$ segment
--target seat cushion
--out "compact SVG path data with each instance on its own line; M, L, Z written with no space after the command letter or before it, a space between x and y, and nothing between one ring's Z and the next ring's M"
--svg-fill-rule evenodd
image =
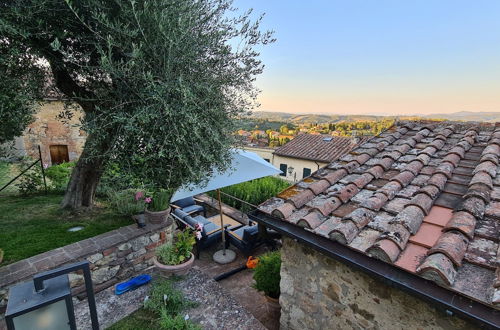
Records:
M205 224L204 223L203 232L202 230L202 235L205 236L209 235L212 231L219 229L220 229L220 226L213 224L215 223L209 222Z
M258 226L254 225L255 226L245 226L243 229L243 235L242 237L244 241L250 241L256 239L258 235Z
M204 210L204 207L200 205L190 205L181 209L187 213L192 214L190 213L200 212Z
M180 208L184 208L188 206L196 204L193 197L188 197L174 202L173 204L179 206Z
M236 230L230 232L236 236L237 240L238 239L245 242L248 242L255 239L258 235L258 226L243 226Z
M195 220L200 223L204 225L208 223L211 223L208 219L200 215L196 216L195 215L194 220Z
M181 219L185 219L184 218L189 215L184 211L180 209L175 209L173 213Z
M190 227L195 228L195 227L198 222L197 220L196 220L192 217L188 215L183 219Z

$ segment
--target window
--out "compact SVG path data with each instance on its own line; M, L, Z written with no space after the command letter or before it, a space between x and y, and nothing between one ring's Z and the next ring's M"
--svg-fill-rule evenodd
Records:
M286 176L287 174L287 164L280 164L280 170L283 172L279 175L283 176Z
M311 169L309 168L303 168L303 178L305 178L311 175Z
M270 159L264 158L265 161L269 163L270 163Z

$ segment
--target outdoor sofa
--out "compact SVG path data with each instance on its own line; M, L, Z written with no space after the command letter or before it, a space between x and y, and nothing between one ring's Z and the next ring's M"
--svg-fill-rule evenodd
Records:
M199 258L200 251L205 248L222 240L221 236L222 236L223 229L219 226L213 223L203 216L199 215L193 217L179 208L176 208L172 214L173 217L176 221L179 227L179 228L183 229L187 227L193 230L196 230L196 225L199 223L203 225L203 228L201 232L202 236L200 240L197 240L196 247L196 257Z

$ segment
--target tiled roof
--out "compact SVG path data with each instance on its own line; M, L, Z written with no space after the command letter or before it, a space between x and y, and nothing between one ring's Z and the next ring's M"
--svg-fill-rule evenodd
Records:
M404 122L373 138L339 159L259 206L260 211L345 245L362 253L433 281L446 288L496 308L500 307L500 258L499 243L500 213L500 124Z
M369 137L359 137L357 143L354 139L346 137L338 137L327 135L300 134L274 152L277 155L323 162L332 162L348 152L358 144L367 140Z

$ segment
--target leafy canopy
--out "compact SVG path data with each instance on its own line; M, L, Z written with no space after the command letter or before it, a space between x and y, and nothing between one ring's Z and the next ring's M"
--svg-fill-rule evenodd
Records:
M12 46L17 54L26 54L49 67L56 85L66 97L69 104L79 103L85 114L81 127L88 133L85 156L89 159L96 158L117 163L122 170L153 186L175 188L185 182L200 182L215 163L221 171L228 165L233 119L255 107L257 91L253 84L256 75L262 73L263 65L259 59L258 46L274 41L270 32L261 32L259 25L262 17L253 22L250 11L240 15L231 6L231 0L153 0L149 1L113 0L2 0L0 4L0 34L3 47ZM71 116L74 111L69 105L62 117Z

